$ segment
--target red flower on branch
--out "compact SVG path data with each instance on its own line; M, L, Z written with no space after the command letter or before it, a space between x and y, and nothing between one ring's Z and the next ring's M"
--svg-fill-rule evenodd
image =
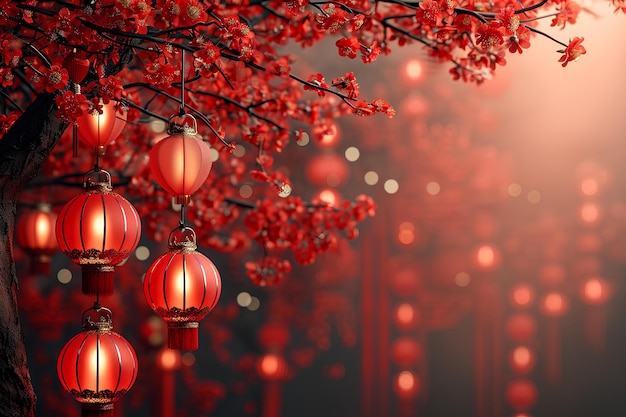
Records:
M586 54L586 50L582 44L583 40L584 42L584 37L576 37L571 40L565 50L557 51L564 54L561 57L558 62L562 62L562 67L566 67L569 62L577 60L581 55Z
M340 90L345 90L349 98L354 98L358 97L359 93L359 86L353 73L346 73L344 76L335 78L331 81L332 86Z
M359 42L357 38L353 36L354 37L348 38L341 38L335 43L338 48L339 55L353 59L357 56L357 52L360 50L360 46Z
M318 73L309 76L306 83L303 87L304 90L315 91L317 92L318 96L323 97L325 96L325 91L318 88L313 87L309 85L312 84L322 88L328 88L328 86L323 75Z
M477 29L477 42L483 49L487 49L498 46L502 44L504 40L502 32L502 25L496 22L492 22L488 24L481 24Z
M42 66L38 69L43 76L40 78L42 82L42 87L45 91L50 92L55 92L63 89L67 86L69 78L68 71L59 64L55 64L48 68Z
M75 122L78 117L84 114L89 108L89 102L83 94L76 94L70 91L67 91L55 98L56 104L58 108L56 114L57 117L62 120L69 123Z

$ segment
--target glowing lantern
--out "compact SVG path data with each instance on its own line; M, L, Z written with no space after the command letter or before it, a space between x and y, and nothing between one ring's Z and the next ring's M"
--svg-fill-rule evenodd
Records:
M396 364L402 367L407 367L416 365L422 357L422 349L419 342L407 336L398 338L394 341L391 347L391 354L393 359Z
M57 370L60 381L63 386L76 400L82 404L82 417L114 417L114 403L130 389L135 382L138 364L135 351L125 338L112 330L111 310L98 306L83 313L83 331L71 339L63 348L58 358L57 365ZM85 316L90 310L93 315Z
M175 196L177 204L189 204L190 196L198 190L206 180L212 167L211 148L197 133L196 121L190 115L185 116L193 119L193 127L189 127L188 124L179 125L171 122L168 129L169 136L159 141L152 149L150 153L150 166L152 174L156 180L166 191Z
M420 389L421 385L419 377L414 373L410 371L400 371L394 378L394 382L393 386L396 394L399 398L406 399L410 399L415 397L418 393Z
M589 305L600 305L607 302L611 295L611 289L609 283L604 279L600 277L593 277L586 280L583 284L581 290L581 297L584 302Z
M538 396L537 389L531 381L526 379L517 379L510 382L509 383L506 389L506 397L509 404L515 411L527 411L535 405Z
M536 356L534 352L529 348L525 346L516 346L510 353L509 358L509 362L511 367L516 373L521 374L527 374L534 368L536 360Z
M537 323L533 316L527 313L516 313L507 318L505 326L506 332L509 338L516 342L526 342L535 337L537 329Z
M543 297L542 302L540 306L542 311L544 315L551 317L559 317L563 315L567 312L569 305L567 298L562 294L558 292L554 291L547 294Z
M288 374L288 365L286 360L281 355L274 353L267 353L260 357L257 362L257 370L260 377L267 381L280 381L285 379Z
M87 112L77 118L79 137L83 142L94 147L99 154L103 155L105 151L105 147L119 136L126 124L126 111L123 110L118 102L112 101L104 104L101 100L102 114L95 110L91 112Z
M75 197L66 204L59 214L56 225L56 236L59 247L69 259L81 266L82 272L82 292L88 295L110 295L113 291L114 266L124 261L136 247L139 241L141 230L139 215L131 203L118 194L112 191L110 176L106 171L96 170L87 174L84 181L85 192Z
M218 271L210 259L196 251L196 236L194 230L188 227L182 226L171 232L169 239L169 252L156 260L150 267L144 279L144 294L149 305L168 325L168 347L172 349L193 350L198 349L198 322L212 310L218 302L221 291L221 279Z
M33 257L31 265L33 273L44 275L49 274L51 257L58 249L54 231L57 215L51 211L50 205L44 204L40 204L36 208L25 213L18 218L16 229L16 239L17 243L25 252Z
M325 153L316 156L310 161L306 169L306 174L307 178L313 185L337 187L345 183L349 176L350 172L345 158L339 156L333 153Z

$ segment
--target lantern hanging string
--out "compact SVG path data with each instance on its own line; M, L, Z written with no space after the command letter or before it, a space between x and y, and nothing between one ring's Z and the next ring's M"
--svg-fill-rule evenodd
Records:
M182 49L181 54L181 98L180 109L179 113L182 118L186 115L185 106L185 51L186 50ZM185 202L183 201L181 205L181 209L180 226L183 227L185 222ZM184 156L183 158L183 168L184 166Z

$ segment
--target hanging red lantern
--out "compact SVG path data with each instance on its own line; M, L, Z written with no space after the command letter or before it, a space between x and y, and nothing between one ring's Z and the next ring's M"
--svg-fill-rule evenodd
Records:
M120 195L112 191L110 176L105 170L95 170L85 176L85 192L69 201L60 212L56 225L56 236L59 247L69 259L82 266L82 292L88 295L108 295L113 293L113 284L114 266L124 261L136 247L140 238L141 228L139 215L131 203Z
M156 260L149 268L144 279L144 293L149 305L168 325L168 347L172 349L189 350L196 350L198 346L198 333L199 321L205 317L217 304L221 291L221 280L219 272L211 260L197 251L196 238L195 232L189 227L182 226L171 232L169 239L169 252Z
M179 124L175 123L173 118L170 122L168 130L169 136L159 141L152 149L150 153L150 166L152 174L160 185L169 193L175 196L177 204L189 204L190 196L197 191L206 180L210 172L212 165L211 150L210 145L197 134L197 125L195 119L189 115L184 115L184 119L193 119L192 127L183 121Z
M50 274L50 269L51 255L55 253L58 249L54 231L57 215L51 211L51 206L48 204L39 204L34 210L30 210L21 215L18 219L16 229L16 242L26 253L32 256L31 271L36 274L45 275Z
M134 383L137 375L138 361L134 350L125 338L113 331L111 311L97 305L83 313L83 331L71 339L63 348L58 358L57 365L57 370L60 381L66 391L72 395L74 399L82 404L82 417L114 417L114 403L130 389Z
M107 103L100 102L102 113L95 110L85 113L77 118L79 137L83 142L94 147L100 155L104 154L106 146L119 136L126 124L126 112L117 101L110 101Z
M64 67L67 69L69 77L74 83L78 84L82 82L86 76L89 70L90 63L88 59L82 57L81 54L76 52L76 48L70 53L68 54L64 60Z

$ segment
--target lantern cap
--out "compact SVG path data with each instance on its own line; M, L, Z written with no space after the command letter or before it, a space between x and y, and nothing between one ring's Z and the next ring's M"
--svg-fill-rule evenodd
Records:
M197 241L195 231L190 227L189 227L182 224L172 231L169 236L168 243L170 250L193 251L197 250Z
M96 167L95 169L89 172L85 175L83 184L85 189L89 191L109 192L112 191L111 177L109 173L105 170Z
M88 331L109 332L113 330L112 317L112 313L110 309L101 306L95 301L94 306L84 311L82 318L83 324L82 326L84 331Z
M173 135L192 136L202 140L202 137L198 134L197 123L196 119L192 115L185 113L171 116L168 122L168 127L167 132L169 135ZM191 127L189 124L188 119L192 120L191 121Z

